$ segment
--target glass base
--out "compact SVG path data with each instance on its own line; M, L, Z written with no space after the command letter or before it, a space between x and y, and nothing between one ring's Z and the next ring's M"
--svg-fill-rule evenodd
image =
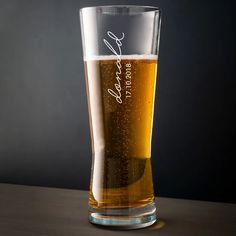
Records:
M125 230L132 229L142 228L147 227L153 224L157 220L155 203L153 202L141 207L122 208L104 209L96 209L89 207L89 221L94 224L111 227L115 229Z

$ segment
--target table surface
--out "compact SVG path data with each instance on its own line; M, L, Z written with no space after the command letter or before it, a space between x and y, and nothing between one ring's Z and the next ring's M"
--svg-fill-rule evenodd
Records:
M178 235L183 236L190 236L194 235L199 236L209 235L220 236L236 235L236 204L230 204L188 200L158 197L156 200L159 218L158 222L148 228L125 231L112 230L93 225L88 222L88 211L87 209L88 195L87 191L40 187L8 184L0 184L0 235L3 236L46 236L50 235L57 236L57 235L64 236L81 236L100 235L104 236L127 235L143 235L174 236Z

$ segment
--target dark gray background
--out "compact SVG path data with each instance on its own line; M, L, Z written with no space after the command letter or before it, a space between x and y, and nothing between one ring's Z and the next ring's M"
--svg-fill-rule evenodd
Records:
M159 6L163 11L157 91L153 137L152 160L156 195L233 202L234 202L234 168L232 164L233 150L234 120L232 116L235 103L235 92L231 83L235 75L235 38L233 20L233 1L219 0L211 1L195 0L125 1L111 0L107 1L69 0L58 1L46 0L37 1L23 0L19 1L9 0L0 0L0 182L72 188L88 189L90 176L91 152L85 84L82 57L80 28L78 14L78 9L85 6L115 4L138 4Z

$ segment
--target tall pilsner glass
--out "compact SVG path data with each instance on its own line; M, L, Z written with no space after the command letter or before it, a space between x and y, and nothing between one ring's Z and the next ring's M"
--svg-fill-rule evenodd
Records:
M151 161L151 146L156 79L158 60L158 54L160 30L160 10L155 7L128 5L118 5L116 6L102 6L81 8L80 14L86 82L93 156L92 160L91 179L89 197L89 219L91 223L126 229L147 227L156 221L156 209L154 201L154 194Z

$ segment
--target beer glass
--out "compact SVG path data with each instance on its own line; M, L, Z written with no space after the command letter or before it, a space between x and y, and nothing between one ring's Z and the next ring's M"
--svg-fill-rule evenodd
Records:
M104 6L88 7L80 9L80 15L83 49L89 115L92 149L92 162L89 198L89 222L96 224L110 226L122 229L142 228L153 224L156 220L156 209L154 201L154 193L151 162L151 146L154 104L160 31L160 10L156 7L129 5L116 5L114 6Z

